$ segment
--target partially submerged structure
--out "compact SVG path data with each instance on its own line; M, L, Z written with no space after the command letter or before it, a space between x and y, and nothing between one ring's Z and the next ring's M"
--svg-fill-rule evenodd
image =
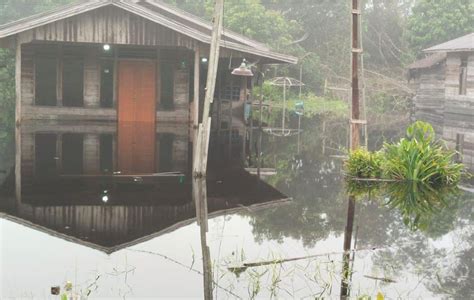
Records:
M156 132L154 128L172 123L197 125L199 118L199 111L204 99L206 73L212 30L211 24L183 11L156 0L89 0L79 2L0 26L0 47L16 49L16 117L18 126L23 120L34 119L117 121L121 124L129 122L143 122L139 132L131 128L118 131L119 141L127 144L137 135L144 141ZM256 65L286 63L296 63L296 58L271 51L267 46L226 29L223 33L221 44L221 61L215 98L213 128L231 137L233 126L240 118L231 118L238 112L243 115L242 105L247 98L248 80L231 74L232 69L240 65L244 57Z
M474 32L464 36L424 50L426 57L411 64L408 68L410 81L416 93L414 100L415 109L414 116L416 120L421 120L430 122L440 136L447 141L452 148L457 148L463 155L463 160L470 168L474 170Z
M197 202L193 200L192 189L190 151L186 141L187 131L185 126L161 127L150 143L155 143L157 160L152 156L143 156L131 166L132 170L126 169L122 172L111 172L118 163L117 158L131 162L134 156L129 152L114 146L114 137L120 128L111 122L87 122L25 121L21 129L21 146L16 150L20 158L19 174L11 172L5 182L0 182L0 219L5 219L51 235L109 253L146 241L190 224L196 221ZM207 204L210 218L238 212L245 212L287 204L291 199L268 184L245 171L235 160L229 158L222 160L216 155L211 155L207 180ZM155 170L160 173L151 173Z

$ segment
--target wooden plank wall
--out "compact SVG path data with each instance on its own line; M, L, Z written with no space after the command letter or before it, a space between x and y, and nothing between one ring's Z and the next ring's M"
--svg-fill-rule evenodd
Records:
M22 64L22 79L21 83L22 91L22 105L23 103L22 115L23 119L72 120L86 120L91 121L96 120L117 121L117 112L115 108L100 108L100 63L99 53L95 47L86 49L86 53L84 59L84 107L57 107L34 106L35 81L34 74L34 44L30 44L23 47ZM189 67L184 69L177 69L174 74L174 93L175 109L171 111L163 111L157 110L156 114L157 122L165 122L187 124L190 120L190 104L189 99L190 71Z
M456 139L458 134L464 135L463 157L463 161L470 170L474 171L474 52L468 56L467 90L466 95L459 95L459 79L461 60L461 53L449 53L447 59L446 83L444 119L443 137L448 143L449 147L454 149L456 146Z
M21 95L22 99L22 106L30 106L34 104L35 86L34 80L35 74L34 76L35 71L34 66L34 48L29 45L23 45L22 48L21 77L21 87L22 91Z
M445 67L442 63L441 65L428 69L424 70L416 81L417 89L417 94L414 99L415 107L415 119L425 121L431 123L438 133L442 133L445 92Z
M96 48L89 48L85 56L84 61L84 107L89 108L100 108L100 84L101 80L100 73L100 62Z
M179 69L175 70L174 75L174 110L171 111L159 110L158 109L156 119L158 123L166 122L171 123L178 123L187 124L190 120L190 113L189 90L190 78L189 74L190 70L186 68L187 69Z
M114 7L104 7L66 19L58 21L21 33L21 41L34 41L32 40L69 42L102 43L133 45L158 46L179 46L194 50L197 46L197 42L191 38L121 9Z
M83 136L83 166L84 174L90 174L88 175L96 174L101 174L100 165L100 138L99 134L92 134L88 133ZM109 154L112 156L112 153Z
M35 135L30 133L21 133L21 170L22 180L23 186L26 186L33 181L34 176L35 156Z

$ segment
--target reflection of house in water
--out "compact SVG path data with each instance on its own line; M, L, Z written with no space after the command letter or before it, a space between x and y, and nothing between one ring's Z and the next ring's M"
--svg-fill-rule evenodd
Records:
M0 216L13 221L64 239L83 244L109 253L163 234L194 222L196 215L196 207L192 197L190 175L191 163L188 131L186 126L157 127L153 140L133 150L134 144L121 145L118 140L117 125L106 123L75 123L71 125L55 122L25 122L22 127L21 136L22 143L17 155L21 157L21 177L16 177L17 185L21 187L19 197L14 197L15 174L11 174L10 179L3 185L7 195L0 198ZM222 160L211 157L207 184L209 218L251 207L255 209L286 203L286 197L275 189L245 171L240 163L222 164ZM140 156L148 151L149 144L154 144L154 154Z
M110 252L130 243L190 222L195 215L187 173L191 168L193 138L203 105L208 56L212 30L211 24L185 12L156 0L127 1L123 0L81 1L80 2L0 26L0 47L16 49L16 123L16 169L4 186L17 195L1 200L0 206L6 217L39 229ZM240 206L267 203L286 197L242 170L241 162L245 149L244 104L248 97L249 79L230 75L232 69L240 65L243 57L261 67L266 64L295 63L296 58L273 52L260 43L225 29L222 34L221 52L214 106L208 178L209 212L211 216ZM224 174L215 168L227 161L233 162Z
M457 147L462 150L464 162L474 171L474 32L467 35L424 50L430 56L415 62L409 66L409 77L416 91L416 96L414 100L415 108L415 119L431 122L436 130L449 144L453 148Z

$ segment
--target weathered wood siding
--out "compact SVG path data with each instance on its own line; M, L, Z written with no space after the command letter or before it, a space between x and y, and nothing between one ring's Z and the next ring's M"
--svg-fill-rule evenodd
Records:
M68 124L64 124L53 121L42 124L34 123L30 127L29 122L25 122L21 135L22 139L21 150L21 160L22 180L27 183L32 182L35 175L35 135L39 133L51 133L56 134L57 152L58 162L62 161L61 154L61 135L68 133L83 134L83 174L90 175L100 174L100 138L101 134L110 134L114 136L112 144L116 145L117 128L115 124L112 127L109 123L93 124L89 124L85 123L81 125ZM188 168L189 146L189 132L187 126L177 126L170 123L157 123L156 128L156 132L161 134L165 133L174 135L172 147L172 159L173 171L177 171L186 172ZM114 165L116 161L116 157L115 153L110 153L113 159Z
M89 108L100 108L100 84L101 80L100 67L100 62L97 51L93 51L96 49L88 49L84 59L84 107Z
M22 89L21 98L21 102L23 106L30 106L34 104L35 92L35 83L34 79L35 75L34 62L34 48L28 45L24 45L22 48L21 76L21 91Z
M443 138L447 141L449 146L454 149L456 146L456 139L458 134L464 135L463 150L463 161L469 169L474 170L474 52L468 56L466 95L459 95L459 78L461 62L461 54L457 53L448 53L447 60L446 83L445 102L444 119Z
M190 85L189 78L190 78L189 69L182 69L184 70L177 69L174 73L174 109L170 111L162 110L158 110L156 117L158 122L182 123L187 124L190 120L189 83Z
M423 71L416 80L416 87L417 85L416 95L414 99L415 109L415 119L425 121L432 124L437 132L442 133L445 92L445 71L446 67L442 64Z
M83 168L85 174L101 174L100 165L100 136L97 134L92 134L88 133L83 136ZM112 155L112 153L109 154Z
M414 86L416 90L416 95L414 100L415 106L415 119L430 122L434 127L436 131L447 143L450 148L455 149L457 136L459 134L464 135L463 152L463 161L469 169L474 170L474 52L468 55L466 95L460 95L460 79L461 57L462 53L448 53L446 63L430 68L419 70L420 74L416 80Z
M21 33L21 41L49 41L116 44L133 45L185 47L191 49L195 49L197 45L197 41L185 35L176 32L138 16L116 7L105 7L85 13L84 13Z
M22 182L24 186L33 181L34 174L35 156L35 138L34 134L29 134L21 133L21 168Z

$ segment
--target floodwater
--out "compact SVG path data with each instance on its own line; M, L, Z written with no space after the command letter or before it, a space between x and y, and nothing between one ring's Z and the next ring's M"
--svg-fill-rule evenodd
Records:
M21 147L15 152L13 139L3 145L0 161L0 247L0 299L60 299L51 293L51 287L59 286L63 294L66 281L72 283L70 294L87 299L202 299L207 296L216 299L354 298L367 296L407 299L447 298L468 299L473 297L474 276L473 247L474 194L460 190L440 191L414 185L390 186L381 189L347 186L342 173L342 158L347 141L347 121L325 115L302 120L303 132L299 135L286 136L264 133L260 152L258 130L244 136L242 127L211 139L209 173L206 179L190 179L192 145L188 128L165 127L143 139L136 139L141 124L128 124L134 134L107 123L64 123L38 122L21 125ZM396 138L404 133L404 124L384 122L369 129L370 148L377 147L385 139ZM261 167L261 179L256 176L257 166Z

